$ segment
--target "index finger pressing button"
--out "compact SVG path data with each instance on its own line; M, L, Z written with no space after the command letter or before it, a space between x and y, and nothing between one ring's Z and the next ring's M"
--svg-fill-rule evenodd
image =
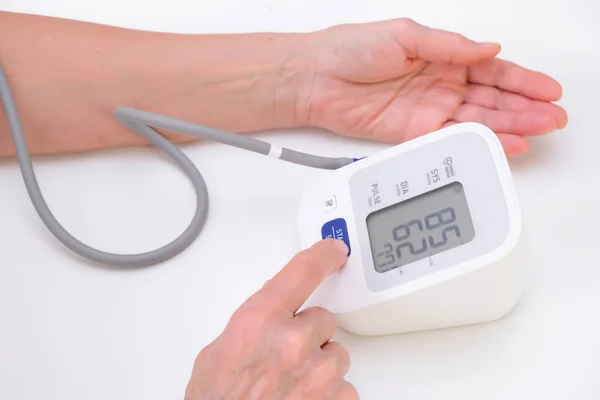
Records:
M351 250L350 241L349 241L347 224L344 218L338 218L325 223L322 227L321 234L323 239L335 239L340 240L344 242L348 249L348 257L351 253Z
M263 294L270 297L269 301L276 306L284 308L293 315L327 276L341 268L347 260L348 248L343 241L327 239L318 242L311 247L299 253L261 289Z

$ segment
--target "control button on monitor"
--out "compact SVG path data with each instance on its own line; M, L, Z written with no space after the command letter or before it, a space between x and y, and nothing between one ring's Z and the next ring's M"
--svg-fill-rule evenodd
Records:
M337 202L336 197L335 195L331 195L333 196L329 197L325 200L323 205L324 207L325 212L329 212L335 210L337 207Z
M338 218L333 220L329 221L323 225L321 231L323 239L331 238L341 240L345 243L349 250L348 256L351 252L350 242L349 240L348 233L347 224L344 218Z

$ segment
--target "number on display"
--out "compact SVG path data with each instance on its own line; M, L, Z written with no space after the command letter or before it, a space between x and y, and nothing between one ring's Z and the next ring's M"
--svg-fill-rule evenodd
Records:
M391 269L396 262L401 260L402 256L413 255L418 255L430 250L438 249L447 243L450 235L460 238L461 234L459 227L454 223L456 220L456 214L453 207L449 207L427 215L422 219L416 219L404 224L394 227L392 232L394 243L385 243L383 251L377 254L377 259L381 260L377 266L377 270L382 271ZM416 234L421 239L410 240Z

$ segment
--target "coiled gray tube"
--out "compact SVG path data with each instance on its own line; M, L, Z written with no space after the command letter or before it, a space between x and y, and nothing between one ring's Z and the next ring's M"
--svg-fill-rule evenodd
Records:
M193 185L197 199L194 217L182 234L171 242L157 249L147 252L135 254L116 254L102 251L88 246L71 235L56 219L49 208L41 192L35 175L11 89L2 68L0 68L0 97L6 114L18 161L25 185L32 203L39 216L48 229L61 243L81 257L103 264L120 267L136 267L149 266L165 261L185 250L201 233L207 218L209 205L208 192L204 179L196 167L183 152L153 128L168 130L222 143L266 155L271 151L271 144L247 136L239 135L131 108L116 108L114 117L125 126L145 138L155 146L169 155L188 177ZM280 159L310 167L326 169L336 169L356 161L352 158L328 158L302 153L287 149L281 149Z

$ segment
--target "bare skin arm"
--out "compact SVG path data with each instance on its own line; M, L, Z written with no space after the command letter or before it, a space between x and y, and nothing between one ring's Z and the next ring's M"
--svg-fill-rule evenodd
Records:
M144 140L117 123L111 114L116 106L129 106L236 132L246 132L294 125L295 93L302 61L294 56L292 47L303 48L299 43L305 36L289 34L203 35L182 35L138 31L62 19L0 12L0 61L14 94L31 154L72 152L110 147L140 145ZM4 112L0 116L0 157L14 154ZM178 135L171 139L182 140L188 139Z
M142 145L146 141L115 122L112 113L117 106L132 107L238 133L288 127L315 126L343 135L396 144L454 123L471 121L483 123L496 132L508 156L524 154L528 147L527 137L546 134L564 127L569 119L564 109L554 103L563 95L560 84L547 75L499 58L500 44L475 42L459 34L426 27L405 18L371 23L341 25L310 33L261 33L230 35L188 35L139 31L47 17L0 12L0 63L11 84L31 154L75 152L102 148ZM4 114L0 112L0 157L13 155L14 151ZM192 140L188 137L163 132L175 141Z

